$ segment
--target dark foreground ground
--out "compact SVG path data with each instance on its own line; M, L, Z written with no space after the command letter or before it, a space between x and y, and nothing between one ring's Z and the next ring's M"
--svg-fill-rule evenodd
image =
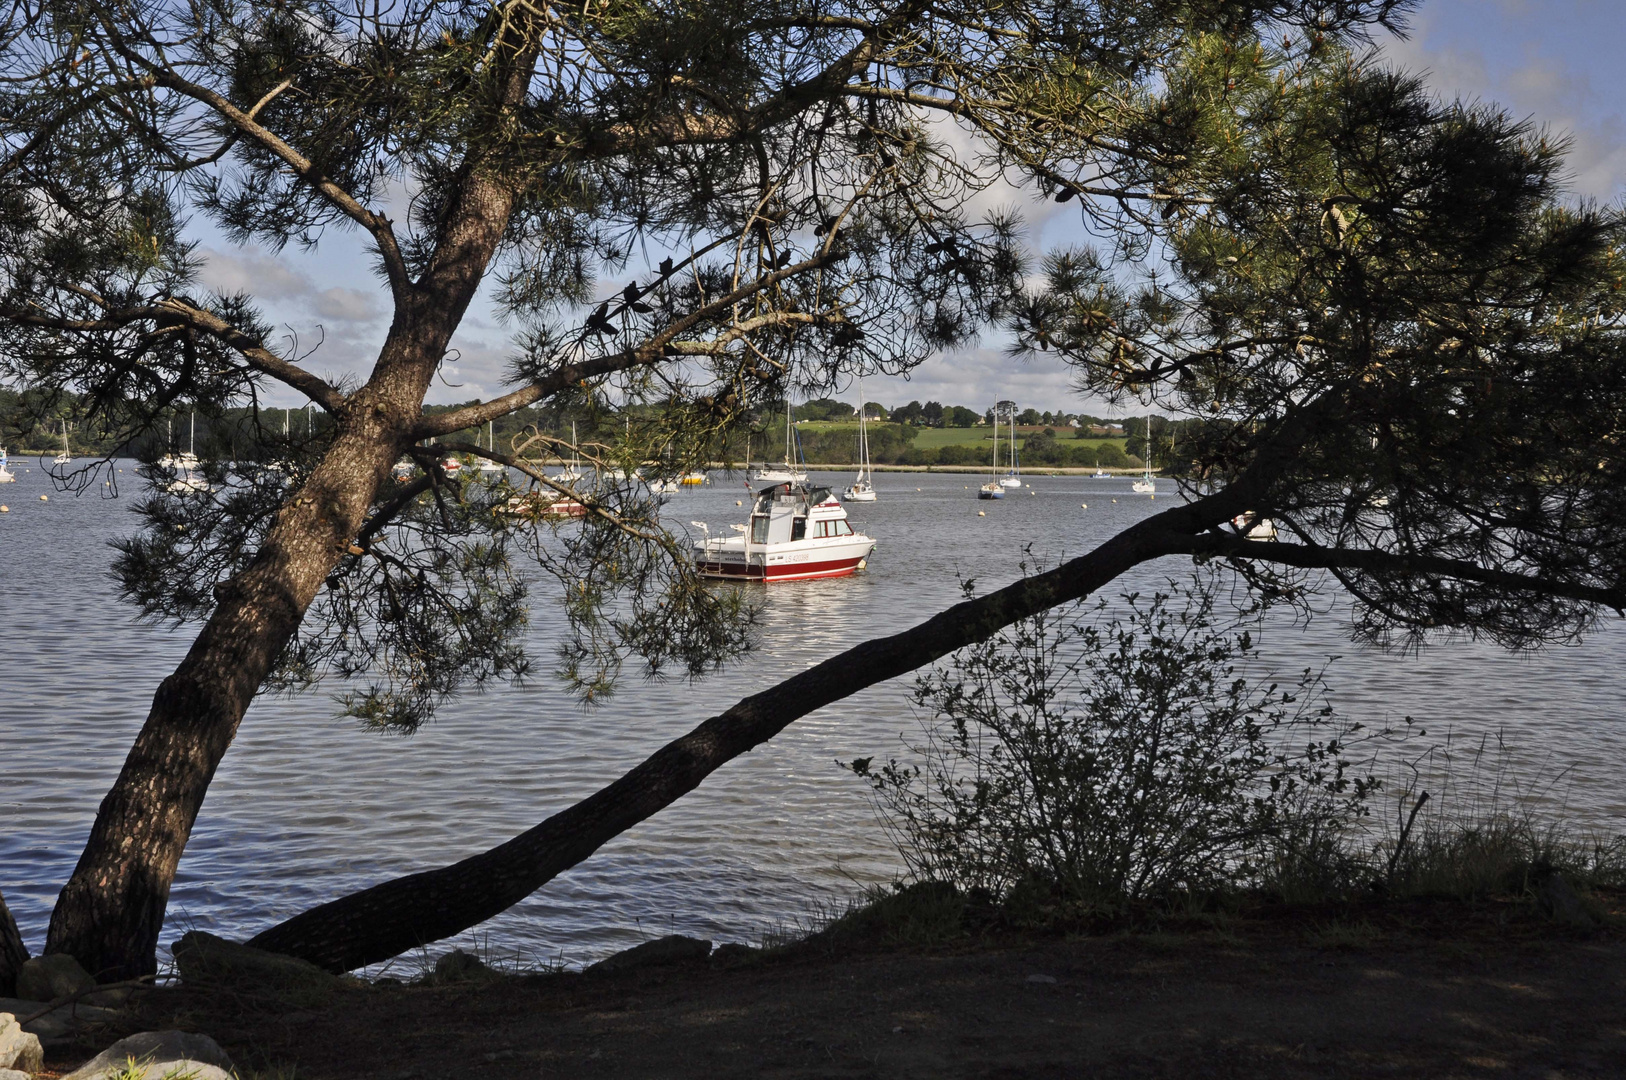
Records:
M900 948L879 942L807 943L728 967L707 963L606 975L555 974L438 986L351 987L316 1008L244 1003L226 994L169 989L148 995L142 1020L203 1030L224 1044L253 1077L308 1080L475 1076L496 1078L926 1077L1343 1078L1368 1077L1626 1077L1626 935L1621 934L1623 898L1614 896L1611 927L1585 935L1556 926L1524 908L1420 903L1230 918L1150 931L1070 938L996 935L930 948Z

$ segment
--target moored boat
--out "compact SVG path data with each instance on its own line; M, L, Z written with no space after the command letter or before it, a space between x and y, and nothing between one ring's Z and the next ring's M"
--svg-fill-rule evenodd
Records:
M990 481L982 484L978 489L977 498L987 500L1005 498L1006 488L998 474L999 458L999 413L1000 407L997 402L993 411L993 467L994 475Z
M589 509L577 498L560 492L549 490L532 490L509 498L496 512L505 516L530 520L571 518L584 517Z
M878 499L873 484L873 475L869 458L865 412L861 378L858 383L859 389L859 469L853 484L843 490L842 497L847 502L874 502Z
M15 482L16 478L14 474L7 469L8 457L4 447L0 445L0 483L6 483Z
M786 482L759 490L747 525L732 525L738 536L706 537L692 545L697 568L702 576L769 583L846 576L865 568L876 541L852 529L845 510L829 489Z
M1132 491L1136 493L1155 494L1156 490L1156 484L1151 471L1151 434L1150 413L1146 420L1146 439L1143 451L1145 458L1145 470L1142 477L1135 480L1132 484Z

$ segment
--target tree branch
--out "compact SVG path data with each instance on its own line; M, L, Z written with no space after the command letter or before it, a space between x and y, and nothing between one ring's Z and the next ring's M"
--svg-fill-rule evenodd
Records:
M309 910L252 938L250 945L304 958L332 971L350 970L450 936L499 913L592 854L601 845L677 800L730 760L775 736L793 721L860 690L907 673L1055 605L1085 597L1137 565L1173 552L1171 542L1229 519L1233 501L1223 492L1146 519L1087 554L1048 572L1023 579L980 599L964 601L909 630L860 644L739 703L667 745L612 784L501 845L450 866L398 878Z
M505 395L480 404L423 417L413 429L412 438L418 440L437 437L480 425L509 414L586 380L641 366L653 365L667 359L677 336L708 318L790 277L821 267L834 260L833 252L825 251L808 259L763 276L694 310L639 346L575 364L564 364L550 372L545 378Z
M1250 540L1226 533L1207 533L1170 541L1183 554L1221 556L1271 562L1306 569L1352 569L1374 574L1449 577L1519 592L1537 592L1607 607L1626 615L1626 586L1602 587L1487 568L1471 562L1435 556L1399 555L1372 549L1327 548L1309 545Z
M117 330L141 321L180 322L191 328L210 334L243 356L251 368L299 391L332 414L342 408L346 399L338 389L314 374L282 358L254 338L220 317L178 299L168 298L152 305L136 308L106 310L101 319L71 319L26 311L0 313L17 323L47 329L78 332ZM79 294L99 303L104 302L89 290L73 289Z
M184 78L168 67L152 62L126 42L107 13L103 11L101 20L113 49L128 62L146 71L153 85L164 87L210 108L229 122L244 135L284 162L294 174L338 210L368 231L376 243L397 303L403 301L411 286L405 262L388 219L368 209L349 192L319 172L312 161L254 119L258 111L287 86L279 86L245 112L218 92Z

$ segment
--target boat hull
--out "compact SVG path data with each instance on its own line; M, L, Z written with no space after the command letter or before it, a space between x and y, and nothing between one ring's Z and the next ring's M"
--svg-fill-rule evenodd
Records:
M849 576L866 567L868 557L874 546L874 541L866 537L860 540L806 548L784 544L784 550L754 549L747 555L737 540L703 542L695 546L695 564L699 573L707 578L774 583Z

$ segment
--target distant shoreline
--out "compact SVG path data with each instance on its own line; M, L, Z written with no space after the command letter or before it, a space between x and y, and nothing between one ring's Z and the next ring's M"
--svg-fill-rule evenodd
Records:
M869 467L875 472L980 474L990 474L990 467L971 465L895 465L873 464ZM1022 475L1039 476L1091 476L1097 471L1094 467L1034 466L1023 470ZM810 463L804 466L809 470L832 471L844 471L858 469L857 463L840 464L822 463L818 464ZM1100 470L1111 476L1138 476L1146 471L1141 468L1105 468ZM721 463L711 463L711 468L721 470L726 467ZM1151 469L1154 475L1160 475L1160 469Z

